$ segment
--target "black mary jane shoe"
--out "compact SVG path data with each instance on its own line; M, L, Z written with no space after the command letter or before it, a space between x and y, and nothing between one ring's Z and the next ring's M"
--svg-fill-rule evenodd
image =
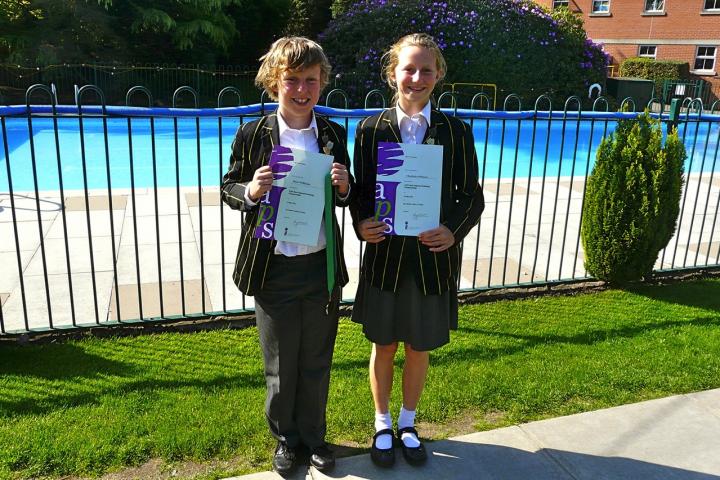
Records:
M408 463L412 465L419 465L424 463L427 459L427 454L422 441L418 447L407 447L402 440L403 433L410 433L415 435L419 441L419 436L416 429L413 427L406 427L397 429L397 439L401 444L403 456Z
M384 468L392 467L395 461L395 454L393 446L387 449L379 449L376 444L378 438L382 435L389 435L394 438L392 429L382 429L374 434L370 453L371 459L375 465Z

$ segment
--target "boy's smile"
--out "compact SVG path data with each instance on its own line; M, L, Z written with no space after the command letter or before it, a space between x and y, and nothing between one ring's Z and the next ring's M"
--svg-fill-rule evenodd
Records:
M281 76L278 83L278 92L279 112L290 128L299 129L307 128L310 124L313 107L317 104L321 90L321 72L320 65L315 65L301 70L287 70Z

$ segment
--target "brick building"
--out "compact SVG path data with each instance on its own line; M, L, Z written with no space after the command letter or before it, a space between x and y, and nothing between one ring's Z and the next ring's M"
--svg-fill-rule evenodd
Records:
M653 58L659 60L678 60L688 62L692 76L708 81L712 94L705 98L720 98L720 78L718 74L720 59L720 0L534 0L548 9L566 7L582 14L588 36L594 41L605 45L605 49L612 57L611 74L617 74L617 68L624 59L637 56Z

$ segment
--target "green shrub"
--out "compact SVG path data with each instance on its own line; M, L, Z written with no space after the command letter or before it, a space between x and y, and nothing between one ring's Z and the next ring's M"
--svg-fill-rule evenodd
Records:
M619 73L620 77L632 77L653 80L655 83L655 96L661 98L662 94L663 84L665 80L671 80L686 79L690 78L689 69L689 63L680 61L668 60L660 61L648 58L635 57L626 59L620 66Z
M349 74L358 79L355 92L350 92L353 98L373 88L383 88L380 76L380 59L383 52L403 35L415 32L428 33L436 39L448 63L447 83L464 82L496 84L499 102L511 92L523 96L527 107L539 94L548 93L562 102L571 94L580 94L586 98L589 84L604 81L608 59L601 46L588 39L582 27L582 18L564 8L550 14L529 0L371 0L357 1L350 5L336 0L333 7L338 14L319 37L331 60L334 71Z
M610 283L622 283L639 279L651 272L659 252L666 246L674 233L678 214L686 152L676 130L668 135L663 148L661 124L646 112L633 119L621 120L615 132L603 139L598 149L596 163L588 181L581 230L581 234L585 255L585 267L592 276Z

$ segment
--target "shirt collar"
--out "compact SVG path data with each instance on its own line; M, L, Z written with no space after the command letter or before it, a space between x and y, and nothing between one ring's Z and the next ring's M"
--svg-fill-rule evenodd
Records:
M279 111L277 112L278 128L278 132L279 136L283 136L286 132L290 130L294 131L299 132L311 131L316 139L318 138L318 129L315 115L313 110L310 124L307 128L301 129L294 129L290 128L283 118Z
M428 127L431 125L431 103L428 101L421 111L417 114L423 117ZM399 104L396 104L396 110L398 122L398 126L400 126L404 118L412 119L410 118L412 117L408 115L400 108Z

